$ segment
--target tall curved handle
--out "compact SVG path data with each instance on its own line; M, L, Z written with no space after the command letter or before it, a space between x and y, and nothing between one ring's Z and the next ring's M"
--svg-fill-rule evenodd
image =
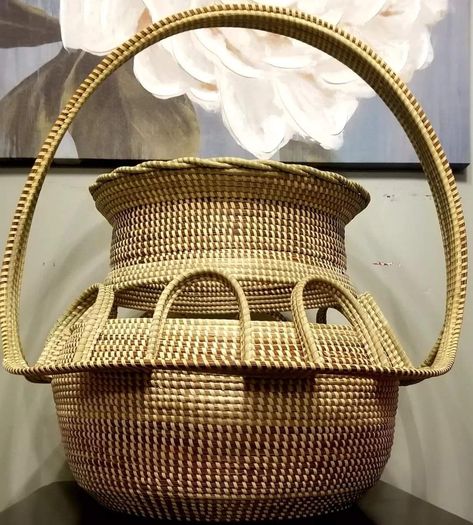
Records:
M59 144L77 113L88 98L108 76L143 49L170 36L189 30L210 27L228 26L252 28L272 32L294 38L320 49L347 65L374 89L400 122L414 147L430 184L439 218L446 261L446 303L444 324L436 344L423 364L448 370L454 361L462 321L466 290L467 262L466 232L459 194L448 162L434 130L414 96L394 72L365 44L341 29L309 15L280 8L253 4L249 5L214 5L173 15L144 29L106 56L82 83L59 116L40 151L18 202L8 238L0 280L0 314L6 370L29 368L22 351L19 333L18 318L20 287L28 237L35 207L43 181Z

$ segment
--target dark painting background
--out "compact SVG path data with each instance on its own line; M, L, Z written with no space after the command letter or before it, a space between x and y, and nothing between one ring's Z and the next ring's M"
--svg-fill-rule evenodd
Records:
M164 100L157 99L140 86L129 64L113 75L89 101L79 115L57 154L57 159L106 160L138 160L196 155L204 157L222 156L237 156L252 158L250 154L239 147L223 125L220 114L209 113L193 105L185 96ZM69 96L101 58L81 51L68 52L62 47L58 20L59 0L32 0L25 2L1 1L0 6L0 158L5 162L24 160L30 162L35 156L51 125ZM434 61L427 69L416 72L410 86L424 107L440 137L451 163L461 168L470 162L469 97L470 82L469 63L469 0L450 0L449 14L432 29L432 38L435 55ZM373 168L389 165L397 168L417 163L415 153L392 116L377 98L361 100L360 106L346 127L344 144L339 151L327 151L314 144L292 141L281 150L275 158L286 161Z

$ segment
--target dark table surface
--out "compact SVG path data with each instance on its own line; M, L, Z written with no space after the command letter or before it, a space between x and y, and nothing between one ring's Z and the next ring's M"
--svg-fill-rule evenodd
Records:
M0 525L77 525L81 524L94 525L145 525L159 522L151 520L119 514L106 510L92 499L73 482L57 482L42 488L0 513ZM346 511L330 515L322 518L288 521L291 525L307 525L312 524L323 525L356 524L371 525L462 525L471 523L421 500L386 483L380 482L354 507ZM275 522L281 524L285 522Z

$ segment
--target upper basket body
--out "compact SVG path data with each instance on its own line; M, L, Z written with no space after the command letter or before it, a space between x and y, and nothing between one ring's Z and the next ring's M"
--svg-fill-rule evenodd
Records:
M174 277L197 267L216 268L237 278L244 290L252 312L286 311L290 309L290 295L295 284L304 277L320 273L351 288L346 272L345 225L369 202L369 196L361 186L341 176L298 165L230 159L179 159L167 162L148 162L135 167L121 168L100 177L91 188L97 207L113 227L108 284L127 287L126 292L120 292L117 305L133 308L153 309L164 286ZM235 311L235 300L225 287L200 285L199 301L194 301L195 290L186 291L176 301L172 309L182 313L226 313ZM310 308L332 305L322 297L309 292L305 301ZM126 286L133 282L142 283L151 277L154 282L153 288Z

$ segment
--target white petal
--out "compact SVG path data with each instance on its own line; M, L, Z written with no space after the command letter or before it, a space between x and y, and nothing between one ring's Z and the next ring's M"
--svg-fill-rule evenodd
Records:
M191 88L187 93L187 94L191 100L203 108L208 111L218 111L220 108L220 95L219 91L215 85L205 84L201 84Z
M255 78L263 76L262 63L255 55L260 55L261 51L258 47L254 45L254 37L249 30L237 28L212 28L196 30L195 35L208 52L216 56L224 66L237 75L250 78ZM236 44L232 43L232 39Z
M317 78L324 91L332 90L336 94L339 92L358 98L365 98L375 95L371 87L347 66L327 56L314 67L307 70Z
M272 0L270 4L278 7L289 8L293 8L295 4L297 4L298 3L294 0ZM266 0L257 0L256 3L264 5L268 4Z
M353 26L363 25L376 16L380 12L387 2L387 0L352 0L346 3L347 5L340 22L342 26L346 24Z
M150 15L152 22L157 22L169 16L180 12L189 9L189 0L142 0L146 6ZM169 51L172 51L172 44L178 36L173 36L162 41L161 43L162 47ZM183 33L186 35L189 33Z
M408 29L417 19L420 13L422 5L421 0L389 0L379 14L380 15L376 20L377 24L384 22L384 28L396 28L401 31L405 30L406 26ZM395 31L392 32L391 36L395 37Z
M182 69L197 80L205 84L215 84L215 67L214 63L210 58L211 54L207 53L205 49L195 36L191 33L177 34L171 39L171 50L174 57Z
M259 38L258 47L263 51L262 61L267 64L276 68L285 69L302 69L314 64L317 60L317 56L320 56L315 49L308 45L296 40L279 35L263 33Z
M421 14L419 18L422 20L425 25L430 25L434 24L443 18L447 13L449 7L448 0L423 0ZM455 3L452 4L452 9L455 9Z
M299 75L294 79L277 81L277 92L284 107L303 137L308 137L317 142L326 149L335 149L341 146L343 140L341 134L346 124L356 110L358 103L355 97L346 96L342 93L325 92L315 79L309 75Z
M388 41L375 46L376 51L383 59L394 71L400 73L405 66L409 55L409 41L405 40L401 40L399 41Z
M426 68L433 61L433 50L429 33L426 29L419 28L416 38L410 42L409 53L404 67L400 72L404 80L409 81L412 77L415 71Z
M185 10L189 8L189 0L142 0L148 9L150 13L151 17L154 22L158 21L171 15Z
M145 7L142 0L61 0L60 7L60 24L63 43L66 49L81 49L99 55L108 53L137 32L140 18L143 14Z
M394 71L399 72L405 67L408 58L411 41L417 39L417 34L421 29L414 19L413 23L409 14L406 21L402 20L401 15L393 15L388 17L380 16L359 30L358 36L372 47L380 56Z
M139 81L147 91L160 98L168 98L178 96L184 94L187 90L195 81L183 70L177 64L174 59L160 44L156 44L138 54L134 60L134 74Z
M328 22L335 25L339 23L343 15L346 4L345 0L322 0L318 1L310 0L299 0L297 3L297 9L315 16L319 17Z
M288 127L281 110L276 101L272 84L269 80L261 79L245 78L234 74L229 71L222 69L218 77L218 83L221 95L222 113L225 124L236 141L239 145L259 158L270 158L279 149L288 142L292 135L292 131Z

